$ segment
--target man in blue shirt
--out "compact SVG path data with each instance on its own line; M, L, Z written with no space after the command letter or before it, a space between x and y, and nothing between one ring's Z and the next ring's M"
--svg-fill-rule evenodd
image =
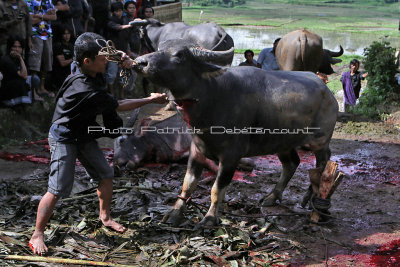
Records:
M279 70L279 67L275 58L275 50L277 45L281 38L279 38L274 41L273 47L263 49L260 53L257 62L257 67L261 68L264 70Z

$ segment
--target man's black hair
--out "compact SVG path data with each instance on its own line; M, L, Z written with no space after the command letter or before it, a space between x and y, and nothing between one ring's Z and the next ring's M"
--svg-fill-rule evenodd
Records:
M127 10L128 6L128 5L132 4L136 7L134 8L137 8L136 3L134 1L128 0L130 1L126 1L124 4L124 9Z
M111 6L111 12L113 12L119 10L123 10L123 4L120 2L114 2L116 3L112 3Z
M251 50L247 50L244 52L244 56L246 56L247 53L249 53L253 56L251 57L254 57L254 52Z
M23 50L25 45L24 39L19 35L15 34L14 34L10 36L7 41L7 53L8 55L11 51L11 47L12 48L16 40L17 42L18 40Z
M359 60L355 59L353 59L350 61L349 68L351 68L351 65L354 65L358 64L359 67L360 63Z
M103 37L98 34L90 32L86 32L79 36L75 42L74 47L74 61L76 61L78 65L78 66L82 66L84 58L88 58L94 60L101 48L102 48L106 45L106 41Z

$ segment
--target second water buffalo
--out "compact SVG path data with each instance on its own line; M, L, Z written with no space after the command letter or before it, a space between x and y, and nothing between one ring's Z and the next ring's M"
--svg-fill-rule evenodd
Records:
M334 72L330 64L335 64L340 62L343 60L334 58L343 55L343 49L340 45L340 51L334 52L323 48L323 39L318 35L303 29L301 30L293 31L283 36L276 47L275 56L278 64L281 70L292 71L305 71L320 72L326 74L331 74Z

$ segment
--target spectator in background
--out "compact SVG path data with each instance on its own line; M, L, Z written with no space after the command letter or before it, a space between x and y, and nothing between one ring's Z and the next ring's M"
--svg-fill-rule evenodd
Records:
M52 0L52 2L57 11L56 14L57 20L52 22L52 29L56 32L62 29L58 29L64 24L67 24L70 16L70 11L69 13L70 8L68 4L68 0Z
M128 39L129 45L127 49L127 53L131 58L135 58L139 55L140 49L140 35L138 27L131 27L131 28L127 30L129 37ZM124 4L124 8L126 12L124 17L123 18L123 23L124 25L128 25L130 21L138 20L142 20L137 18L136 19L135 13L136 15L136 5L134 1L126 1Z
M33 47L28 56L28 65L31 72L35 75L40 74L41 79L40 83L40 87L36 93L41 96L45 96L54 97L54 93L47 91L44 86L47 73L52 70L53 51L52 46L52 34L51 21L56 21L56 10L52 3L48 0L37 1L33 0L26 0L32 21L32 41Z
M109 34L109 39L113 41L116 49L122 51L126 53L128 48L128 42L130 25L125 25L122 18L123 12L123 4L120 2L116 2L111 4L111 9L112 15L107 25ZM122 99L124 98L124 93L122 83L123 83L119 75L121 69L116 62L109 62L107 66L107 81L109 90L112 95L115 95L114 84L117 78L118 86L119 98Z
M127 30L128 34L128 42L127 55L132 58L136 58L139 54L140 50L140 33L138 27L132 27ZM123 18L123 24L128 25L130 21L141 20L135 17L136 11L136 5L134 1L125 1L124 6L125 11L125 15ZM131 74L129 78L128 85L126 86L127 90L132 91L134 90L136 78L137 78L137 73L130 70Z
M139 17L143 19L147 19L155 17L154 16L154 10L151 6L147 5L143 7L142 7Z
M254 57L254 52L251 50L246 50L244 53L244 55L245 59L247 60L239 64L239 66L252 66L257 67L257 61L253 59Z
M264 70L279 70L279 67L276 60L275 55L275 50L277 45L281 38L277 38L274 42L273 47L263 49L260 53L257 61L257 65L258 67L263 69Z
M91 2L92 1L82 0L84 10L84 14L82 18L82 23L84 28L84 32L94 32L95 22L94 18L93 17L93 10Z
M70 16L68 19L68 23L67 23L70 27L72 31L72 36L74 40L81 34L84 32L83 24L81 19L84 15L84 5L81 0L68 0L68 4L70 8L69 12Z
M28 6L24 0L5 0L0 2L0 57L6 53L7 41L10 35L18 33L22 37L24 41L29 46L25 48L32 49L32 41L31 37L32 33L32 24L29 12Z
M360 72L358 71L360 63L357 59L352 59L349 65L350 70L342 74L341 80L344 93L344 112L347 112L349 106L353 106L356 104L356 100L359 98L361 87L361 80L364 80L368 73Z
M32 92L31 87L39 85L39 79L37 76L28 78L27 68L22 57L24 44L24 41L22 37L15 35L11 35L7 41L7 52L0 60L0 71L3 75L2 85L0 88L0 100L2 104L8 107L17 108L21 107L24 104L32 104ZM36 100L43 100L37 97Z
M73 60L73 52L74 46L72 41L71 43L71 29L66 25L62 25L59 30L55 36L54 40L53 53L54 57L53 62L52 83L56 90L58 91L64 81L71 73L71 64Z
M109 15L109 0L92 0L90 1L93 11L93 17L95 21L95 25L94 32L95 32L103 36L107 36L107 26Z

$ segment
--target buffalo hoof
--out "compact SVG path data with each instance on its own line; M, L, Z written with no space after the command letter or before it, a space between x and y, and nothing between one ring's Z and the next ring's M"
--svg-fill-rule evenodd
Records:
M281 203L282 198L281 195L273 192L274 193L269 194L262 202L261 206L266 207L273 206L277 205L277 202L275 201L279 200Z
M213 216L206 216L197 224L196 225L194 229L197 230L201 229L218 225L219 221L219 219L217 217Z
M183 213L184 212L180 209L173 209L166 214L165 214L161 222L164 223L170 224L175 227L179 226L182 222L184 218Z

